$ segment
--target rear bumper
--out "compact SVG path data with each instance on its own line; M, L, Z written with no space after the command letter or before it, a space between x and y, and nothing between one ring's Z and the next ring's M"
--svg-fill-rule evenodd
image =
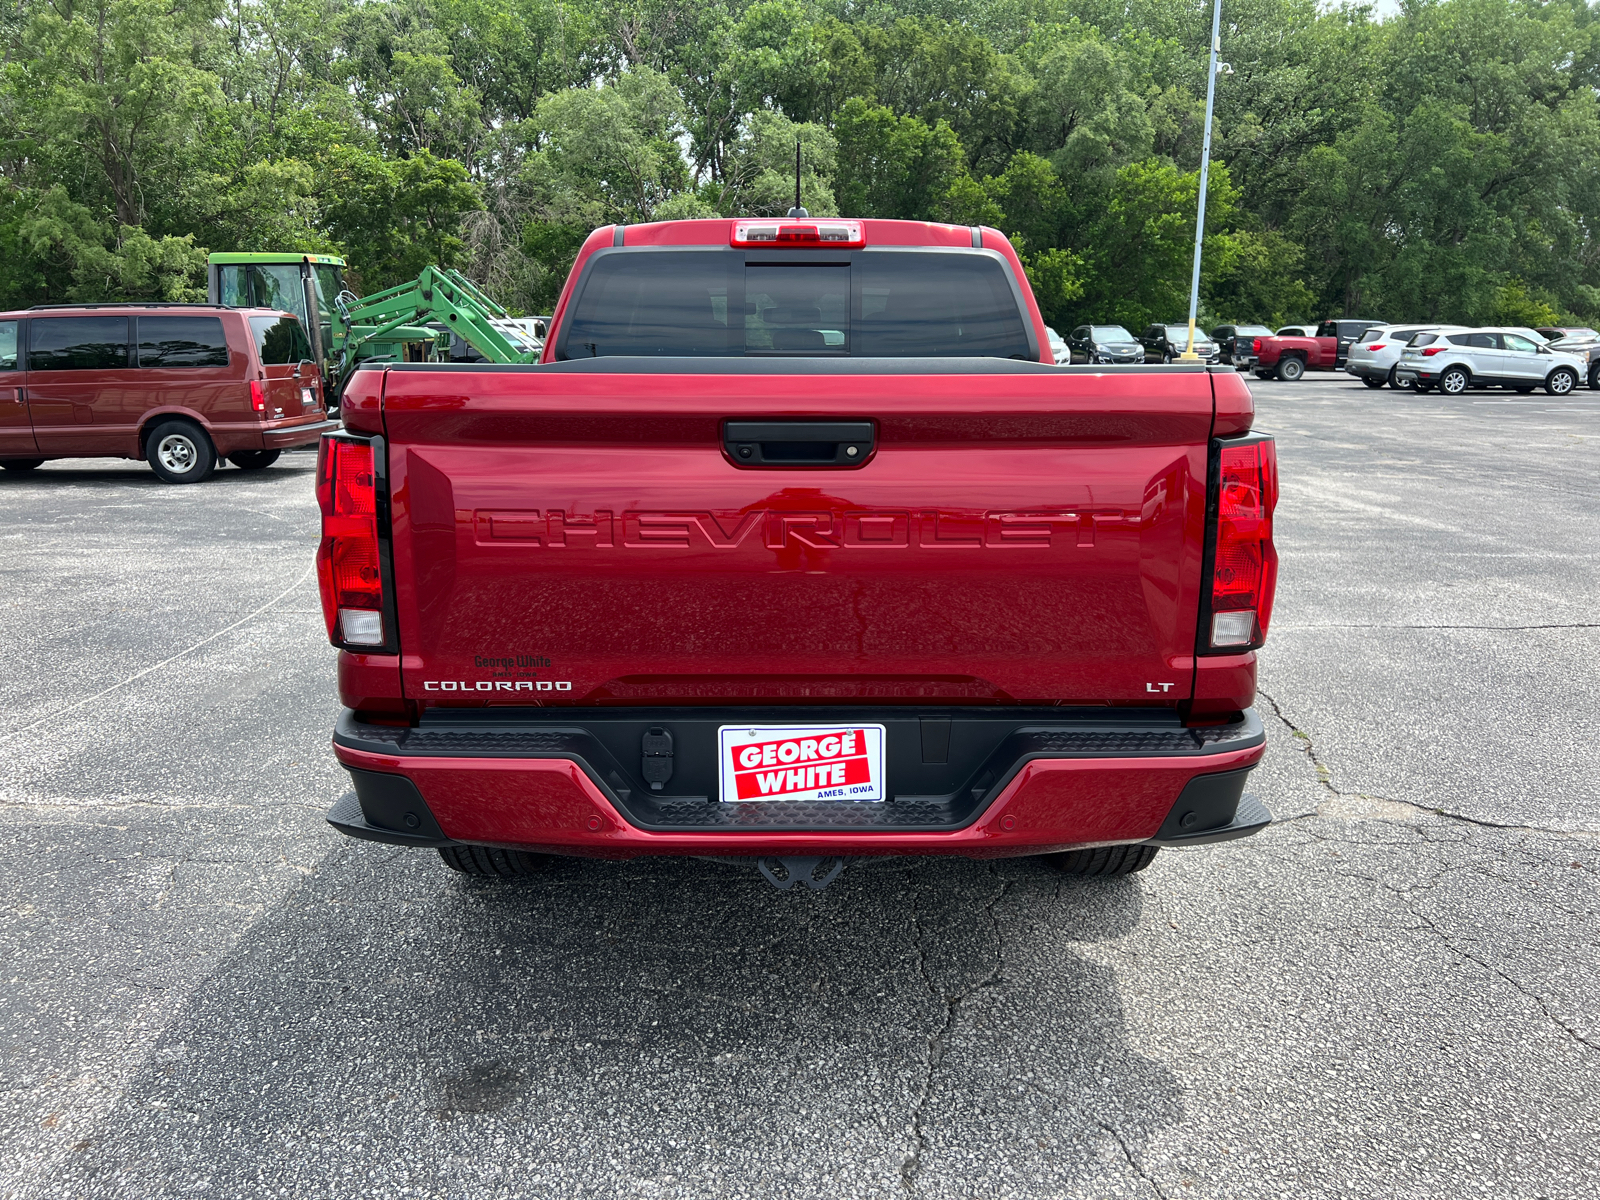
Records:
M289 449L316 444L324 433L334 432L342 428L341 422L334 420L321 420L306 424L291 426L269 427L263 430L262 438L264 449Z
M1389 373L1389 368L1379 366L1366 362L1346 360L1343 368L1347 373L1362 378L1379 378L1387 380Z
M906 745L916 746L918 718L878 711L856 715L887 725L889 800L880 803L724 804L703 795L664 796L644 791L635 772L609 751L619 744L613 728L627 722L593 710L558 717L548 711L538 721L409 729L366 725L343 713L333 740L337 757L351 772L357 788L330 811L328 821L350 836L412 846L472 843L593 857L810 855L839 856L952 854L973 857L1017 856L1133 841L1179 846L1242 837L1263 827L1271 816L1243 791L1246 775L1264 754L1264 730L1252 709L1231 725L1195 730L1153 721L1089 719L964 718L945 754L960 782L946 795L898 795L896 777L922 792L946 768L905 763ZM665 717L687 754L695 744L694 720ZM963 741L979 748L967 759L958 752ZM686 761L683 772L692 788L694 768Z

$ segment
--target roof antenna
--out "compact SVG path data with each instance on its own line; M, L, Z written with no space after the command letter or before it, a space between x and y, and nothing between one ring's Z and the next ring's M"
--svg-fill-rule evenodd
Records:
M787 214L788 218L808 218L810 213L801 205L801 143L797 137L795 155L795 204Z

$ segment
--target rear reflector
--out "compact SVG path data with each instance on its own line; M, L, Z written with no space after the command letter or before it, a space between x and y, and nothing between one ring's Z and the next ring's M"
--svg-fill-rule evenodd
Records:
M1210 643L1213 648L1243 649L1258 646L1265 640L1275 592L1277 557L1272 538L1272 518L1277 498L1277 468L1274 441L1256 437L1241 444L1223 444L1220 450L1218 509L1212 585Z
M382 576L377 525L377 495L372 443L326 434L320 444L316 491L322 514L322 537L317 556L319 584L328 634L333 644L369 647L384 645Z
M255 412L264 413L266 409L264 386L260 380L251 380L249 385L252 407Z
M825 220L799 222L783 220L753 221L738 221L734 225L730 244L736 247L798 247L857 248L865 246L863 228L861 221L837 221Z

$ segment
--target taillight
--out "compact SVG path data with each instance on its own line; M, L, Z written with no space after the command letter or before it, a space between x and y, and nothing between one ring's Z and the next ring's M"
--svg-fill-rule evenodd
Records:
M251 380L249 385L252 408L255 412L262 413L266 412L266 399L263 381L258 380Z
M385 644L383 584L377 521L377 482L373 443L326 434L320 442L316 493L322 514L322 536L317 555L319 583L328 635L335 645L362 648L382 648Z
M1257 354L1261 352L1262 339L1258 338L1253 339L1252 346L1253 352Z
M1431 347L1423 348L1421 352L1423 357L1431 357L1441 353L1448 349L1448 346L1441 345Z
M1267 633L1275 591L1277 558L1272 536L1272 520L1278 489L1275 443L1271 438L1253 437L1244 443L1222 443L1219 456L1216 528L1211 587L1209 645L1213 649L1243 650L1261 645Z

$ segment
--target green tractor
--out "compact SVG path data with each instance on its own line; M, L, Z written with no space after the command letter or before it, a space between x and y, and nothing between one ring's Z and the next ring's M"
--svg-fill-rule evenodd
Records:
M440 331L426 326L389 324L380 339L371 337L374 327L352 326L341 318L341 301L346 305L361 303L345 287L345 259L331 255L296 253L211 253L208 260L208 300L212 303L241 307L267 307L296 314L304 325L323 376L326 395L336 404L344 384L360 360L427 361L434 359Z
M463 276L449 268L426 267L416 279L361 299L345 288L345 260L333 255L273 253L214 253L209 256L208 299L213 303L245 307L269 307L297 314L307 331L333 408L349 378L364 361L436 361L449 358L452 335L488 361L499 363L535 363L541 354L543 326L515 318Z

